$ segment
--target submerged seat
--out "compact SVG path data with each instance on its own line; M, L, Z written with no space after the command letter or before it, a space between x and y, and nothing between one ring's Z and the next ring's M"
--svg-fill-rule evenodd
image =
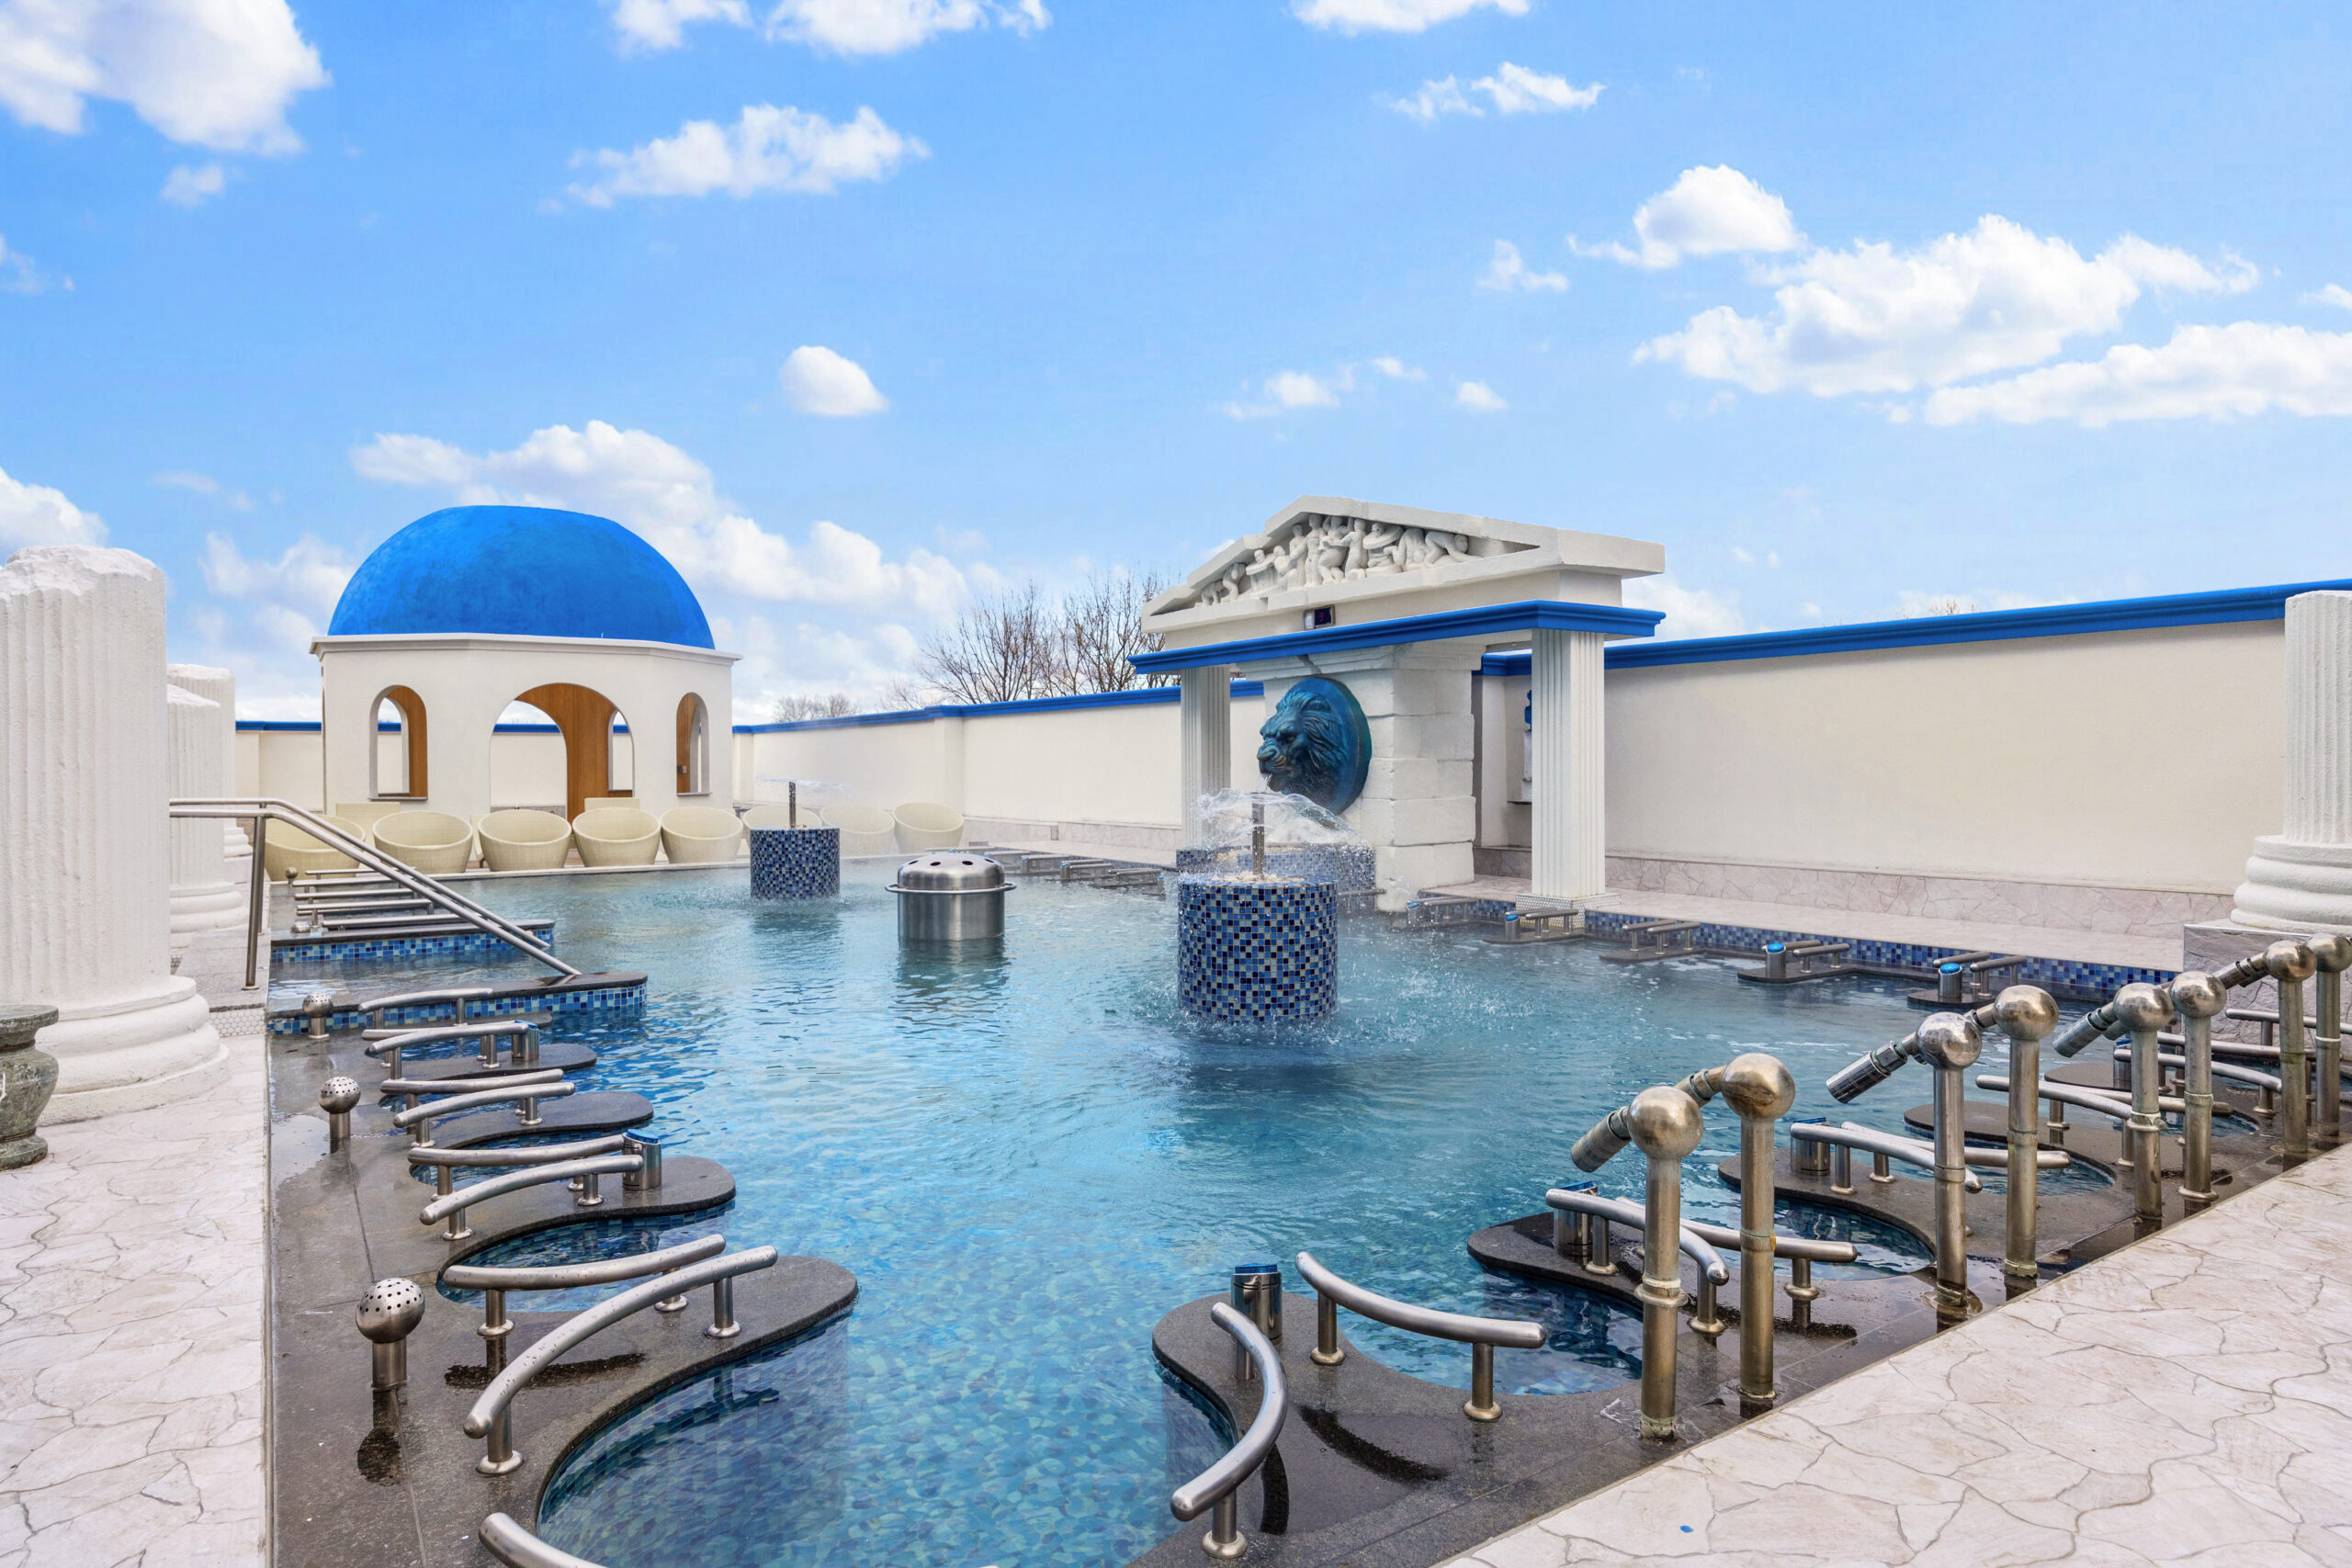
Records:
M264 872L271 879L283 879L290 871L311 874L322 872L353 869L356 863L349 857L322 842L318 838L285 821L270 820L265 827ZM327 824L365 843L368 833L358 824L338 816L325 817Z
M572 830L560 815L536 809L510 808L491 812L481 818L476 827L484 863L493 871L527 871L554 869L564 865L572 844Z
M651 814L633 807L614 807L585 810L571 822L572 840L585 866L624 866L652 864L662 845L661 823Z
M890 854L898 849L895 820L890 813L870 806L835 805L824 807L820 818L822 824L841 831L841 854L845 858Z
M899 805L893 813L897 848L910 854L956 846L961 842L966 826L963 815L950 807L935 803L913 802Z
M369 830L369 838L380 852L430 875L450 875L465 870L473 852L473 829L464 819L447 813L433 811L401 811L380 818Z
M678 807L664 814L660 822L661 839L665 854L673 864L718 863L733 859L743 834L743 825L729 811L708 807Z

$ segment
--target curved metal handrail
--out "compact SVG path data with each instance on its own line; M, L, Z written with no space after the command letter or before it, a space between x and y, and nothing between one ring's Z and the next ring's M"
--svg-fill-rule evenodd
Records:
M512 1076L504 1087L457 1094L427 1103L414 1104L392 1113L391 1120L396 1129L411 1130L417 1146L430 1145L430 1122L440 1118L504 1103L521 1101L523 1109L516 1118L518 1125L528 1129L540 1123L537 1102L544 1099L567 1097L576 1092L577 1085L568 1081L545 1082L540 1072ZM446 1092L451 1086L444 1084L404 1092ZM513 1082L514 1077L529 1080L519 1085Z
M1933 1146L1928 1143L1871 1129L1814 1122L1801 1122L1791 1124L1792 1140L1842 1144L1931 1169L1935 1168ZM1963 1172L1963 1188L1970 1192L1982 1191L1982 1181L1972 1172ZM1988 1087L1986 1080L1979 1078L1979 1087Z
M494 993L493 987L485 985L431 988L411 992L397 993L361 1000L354 1004L354 1010L366 1014L378 1015L395 1007L425 1005L452 1000L459 1004L456 1023L465 1022L462 1008L464 1002L491 998Z
M724 1252L726 1237L714 1235L668 1247L617 1258L570 1264L533 1266L449 1265L441 1271L439 1283L454 1289L521 1292L584 1288L664 1272Z
M483 1519L479 1531L481 1546L507 1568L599 1568L603 1566L545 1543L505 1513L496 1511Z
M2131 1102L2089 1088L2061 1083L2043 1077L2036 1086L2037 1098L2093 1111L2120 1121L2127 1121L2132 1113ZM1977 1087L1990 1090L2007 1091L2010 1079L2005 1075L1980 1075L1975 1080ZM2163 1101L2160 1096L2160 1109L2181 1110L2185 1102L2177 1099Z
M642 1157L628 1154L612 1154L522 1168L432 1199L420 1212L420 1223L427 1225L459 1213L470 1205L514 1191L550 1182L635 1172L642 1168ZM601 1202L594 1180L589 1179L578 1206L590 1207ZM460 1239L453 1230L451 1239Z
M490 1077L476 1077L444 1079L414 1079L388 1077L375 1086L380 1094L422 1097L429 1096L456 1097L488 1091L493 1087L520 1089L560 1083L566 1076L561 1068L540 1067ZM399 1122L396 1114L395 1124L405 1127L408 1123Z
M626 1134L616 1134L569 1143L509 1148L452 1149L433 1145L413 1146L406 1152L409 1165L446 1168L507 1168L535 1166L619 1151L630 1137Z
M1553 1208L1597 1213L1638 1231L1645 1230L1644 1207L1625 1201L1599 1198L1595 1195L1557 1189L1546 1191L1546 1203ZM1860 1256L1852 1243L1775 1234L1773 1239L1775 1256L1815 1262L1851 1263ZM1682 1221L1684 1242L1680 1251L1697 1259L1689 1241L1693 1235L1712 1249L1738 1249L1742 1235L1737 1228L1692 1220ZM1555 1197L1577 1200L1573 1204L1555 1201ZM1607 1210L1600 1205L1616 1205Z
M2006 1149L1975 1147L1962 1144L1963 1165L1976 1168L2007 1170L2009 1156ZM2035 1169L2061 1169L2069 1168L2073 1162L2072 1153L2063 1150L2036 1150ZM1877 1131L1849 1120L1838 1124L1846 1130L1867 1133ZM1926 1138L1912 1141L1932 1155L1933 1144Z
M513 1015L514 1021L486 1021L423 1026L410 1029L369 1029L362 1031L363 1051L371 1056L393 1054L410 1048L453 1040L477 1040L486 1036L493 1038L537 1029L548 1021L548 1015Z
M277 797L176 798L168 803L173 817L242 819L260 816L286 821L387 878L447 908L455 918L499 938L569 977L577 977L582 971L562 960L523 930L427 876L356 840L303 807Z
M1645 1212L1641 1205L1596 1194L1555 1188L1544 1193L1547 1205L1559 1211L1597 1214L1645 1235ZM1679 1228L1679 1251L1697 1263L1702 1271L1718 1285L1728 1281L1729 1272L1713 1243L1687 1221ZM1736 1246L1736 1232L1725 1231L1733 1246Z
M1354 1284L1330 1272L1304 1250L1296 1256L1302 1277L1318 1292L1351 1311L1394 1327L1454 1342L1532 1349L1544 1348L1548 1337L1542 1324L1528 1321L1472 1316L1399 1302Z
M1286 1416L1287 1392L1278 1353L1254 1323L1224 1302L1212 1304L1211 1320L1238 1343L1255 1364L1262 1392L1257 1415L1238 1441L1205 1471L1170 1494L1170 1510L1177 1518L1189 1521L1214 1507L1216 1514L1206 1545L1218 1557L1238 1556L1242 1548L1238 1528L1236 1491L1272 1451Z
M2251 1088L2267 1089L2275 1092L2283 1089L2283 1079L2278 1076L2231 1064L2216 1062L2211 1065L2210 1071L2214 1077L2243 1083ZM2155 1059L2160 1066L2186 1068L2188 1059L2185 1055L2159 1052ZM2114 1051L2115 1060L2129 1062L2132 1057L2130 1047L2119 1046Z
M469 1437L489 1438L489 1451L477 1467L485 1473L508 1473L521 1462L505 1437L513 1398L544 1368L601 1329L675 1295L707 1283L714 1287L714 1318L726 1317L705 1331L715 1337L731 1337L736 1330L731 1315L731 1280L737 1276L772 1267L779 1258L775 1247L763 1246L729 1256L708 1258L622 1292L564 1321L526 1348L486 1386L463 1420L463 1430Z

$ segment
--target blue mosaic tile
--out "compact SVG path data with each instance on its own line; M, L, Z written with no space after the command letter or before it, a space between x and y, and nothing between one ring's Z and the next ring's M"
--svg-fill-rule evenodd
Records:
M1969 950L1951 946L1861 940L1823 933L1709 923L1675 936L1702 947L1753 952L1760 956L1767 942L1841 942L1851 943L1849 957L1855 962L1931 971L1943 960ZM2124 985L2136 982L2162 985L2173 977L2174 971L2098 963L2034 957L2004 974L1998 984L2023 983L2042 987L2063 1000L2105 1000ZM1597 934L1612 934L1658 917L1635 913L1588 912L1588 929Z
M331 938L295 942L279 939L272 942L271 964L300 962L323 962L507 951L511 946L504 939L487 932L469 931L463 932L424 936L338 940ZM525 928L545 945L552 949L555 943L552 923L540 927Z
M1312 882L1332 881L1342 893L1376 890L1375 853L1370 847L1358 845L1279 847L1266 852L1266 869L1270 874ZM1193 848L1177 850L1178 874L1237 874L1247 871L1250 857L1247 847Z
M836 897L840 890L840 831L834 828L751 829L751 886L754 899L805 899Z
M544 992L530 992L469 1000L460 1013L456 1004L445 1002L386 1010L383 1022L388 1026L473 1021L532 1012L562 1014L641 1010L644 1004L644 983L633 985ZM333 1031L355 1030L371 1025L367 1014L345 1007L330 1015L327 1027ZM298 1013L272 1015L267 1027L272 1034L297 1034L306 1032L309 1021Z
M1338 889L1332 882L1292 879L1249 881L1194 875L1178 879L1178 987L1180 1006L1191 1017L1218 1021L1259 1024L1313 1021L1326 1016L1336 1008Z

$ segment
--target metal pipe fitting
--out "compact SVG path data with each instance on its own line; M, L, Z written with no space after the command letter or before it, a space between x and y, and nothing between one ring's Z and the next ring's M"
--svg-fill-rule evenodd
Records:
M1973 1015L1945 1012L1931 1015L1918 1029L1920 1056L1936 1069L1933 1111L1934 1135L1936 1305L1939 1318L1955 1319L1965 1315L1968 1306L1964 1190L1969 1178L1965 1156L1965 1086L1962 1074L1977 1060L1982 1049L1982 1032Z
M1747 1053L1725 1065L1721 1080L1722 1095L1740 1117L1740 1393L1744 1410L1761 1410L1776 1399L1775 1348L1773 1325L1775 1130L1779 1120L1794 1102L1794 1078L1780 1060L1763 1053Z
M350 1140L351 1113L362 1099L362 1091L357 1082L348 1077L337 1076L327 1079L322 1087L319 1096L319 1105L327 1113L329 1148L331 1152L345 1147Z
M2211 1021L2226 1005L2226 992L2209 974L2186 970L2176 976L2166 988L2183 1021L2184 1053L2183 1174L2180 1190L2185 1210L2192 1212L2212 1203L2212 1114L2214 1106Z
M2008 1097L2007 1146L2004 1272L2013 1280L2038 1280L2038 1183L2041 1129L2038 1117L2041 1043L2056 1027L2058 1014L2055 1000L2041 987L2020 985L2005 988L1995 1000L2000 1026L2008 1042L2012 1088Z
M1598 1171L1633 1141L1629 1106L1611 1111L1577 1140L1570 1151L1570 1158L1579 1170L1589 1173Z
M2132 1050L2131 1072L2132 1110L2127 1125L2133 1168L2134 1215L2143 1225L2154 1226L2163 1223L2163 1203L2160 1182L2162 1119L2158 1034L2174 1015L2173 1000L2154 985L2134 982L2118 989L2112 1003L2119 1022L2129 1032Z
M1676 1435L1676 1364L1679 1321L1681 1162L1696 1148L1703 1134L1703 1111L1689 1094L1660 1085L1642 1091L1629 1108L1633 1141L1647 1160L1645 1205L1644 1275L1634 1293L1643 1305L1644 1339L1640 1430L1645 1439L1671 1440Z
M2318 1099L2314 1140L2323 1146L2335 1147L2344 1140L2341 1096L2343 1011L2343 974L2352 964L2352 938L2338 933L2308 937L2305 944L2314 956Z
M1797 1129L1810 1125L1827 1127L1827 1118L1808 1118L1792 1126L1791 1160L1792 1171L1796 1174L1816 1179L1826 1178L1831 1173L1830 1143L1802 1138Z
M414 1282L402 1277L379 1280L362 1296L356 1309L356 1321L359 1333L371 1343L371 1387L379 1393L404 1385L407 1376L405 1340L420 1323L424 1313L424 1292Z
M2279 1019L2280 1077L2282 1083L2280 1130L2282 1157L2298 1163L2311 1156L2311 1110L2310 1061L2302 986L2318 969L2314 951L2300 940L2286 940L2272 943L2262 955L2265 968L2277 982ZM2332 1099L2340 1091L2332 1084L2328 1089Z

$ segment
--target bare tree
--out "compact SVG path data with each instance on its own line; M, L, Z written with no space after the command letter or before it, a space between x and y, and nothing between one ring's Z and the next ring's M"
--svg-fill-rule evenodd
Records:
M1166 582L1154 571L1139 579L1123 573L1095 574L1059 603L1058 651L1053 689L1060 695L1117 691L1167 682L1167 676L1145 676L1129 662L1130 656L1159 649L1162 638L1143 629L1143 607L1164 590Z
M776 698L773 705L774 722L787 723L817 718L846 716L860 712L858 704L846 694L837 692L822 695L806 694L788 694Z
M1055 617L1034 582L1014 591L977 599L962 609L955 622L926 637L917 653L915 679L939 700L964 705L1023 700L1050 692L1054 662Z

